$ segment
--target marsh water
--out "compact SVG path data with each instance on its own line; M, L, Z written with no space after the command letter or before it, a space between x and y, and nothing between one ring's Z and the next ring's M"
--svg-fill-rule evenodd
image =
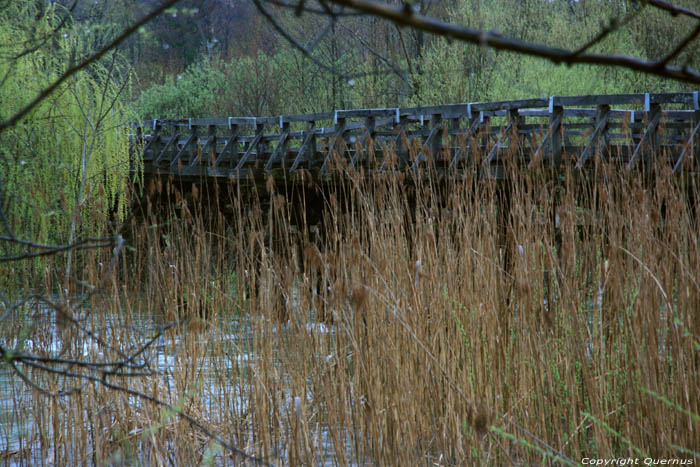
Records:
M187 338L178 331L166 331L139 357L154 374L147 385L161 386L161 398L176 407L185 397L195 397L212 413L217 413L217 406L224 406L245 421L253 403L248 381L255 373L261 358L252 349L261 324L248 316L220 319L218 324L193 333L184 328ZM0 370L0 465L55 465L56 449L63 450L60 457L64 460L77 459L67 446L56 445L68 434L56 433L56 421L47 424L48 419L36 420L36 413L46 414L42 407L51 405L51 398L31 389L9 365L1 365ZM77 339L75 335L68 337L56 319L56 312L41 308L25 320L26 332L0 338L4 347L20 352L51 356L66 356L66 346L71 346L70 358L91 361L104 360L101 346L88 337ZM121 318L93 313L83 322L105 341L131 339L136 343L143 343L162 328L157 319L144 316L124 322ZM287 323L263 326L267 329L266 339L287 339L292 332L309 332L332 341L336 328L320 323L310 322L300 329ZM318 425L313 436L322 465L338 465L328 426ZM286 391L269 397L277 399L274 404L280 411L279 417L298 418L302 400ZM69 391L84 386L84 382L67 378L45 379L32 377L33 381L51 381L44 389ZM135 462L139 465L149 465L154 461L138 449L127 458L117 451L113 457L114 463ZM284 433L275 449L278 456L269 461L285 463L285 442L289 441L290 433ZM218 449L202 455L216 464L230 464ZM150 431L148 426L133 429L127 436L145 441ZM82 395L78 393L56 398L57 403L66 406L74 405ZM203 355L194 361L189 353L193 344L203 348ZM140 407L150 403L129 395L129 405ZM186 386L182 388L182 372L193 372L184 379ZM251 425L246 440L255 439ZM347 438L347 452L352 452L351 439ZM100 414L85 413L86 420ZM273 361L265 363L275 365L277 356L273 354ZM27 372L26 368L18 367L19 371ZM46 424L40 431L38 423Z

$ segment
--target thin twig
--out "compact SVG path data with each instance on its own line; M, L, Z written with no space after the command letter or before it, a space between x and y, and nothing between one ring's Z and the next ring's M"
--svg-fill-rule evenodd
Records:
M666 57L661 60L657 62L660 67L666 66L669 62L675 58L694 40L700 35L700 24L699 22L695 29L682 41L678 45L674 50L669 53Z
M689 9L677 6L671 3L664 0L647 0L646 4L647 3L652 6L666 11L675 16L679 15L683 15L700 20L700 13Z
M600 54L587 52L574 56L571 50L521 40L504 36L493 32L457 25L419 14L410 9L398 6L366 0L327 0L334 4L346 6L350 8L390 20L398 24L449 38L484 46L499 50L504 50L547 59L558 64L585 64L618 67L690 83L700 84L700 72L687 66L682 67L670 65L659 66L657 62L624 55Z
M215 441L233 453L257 464L266 465L271 465L261 458L251 455L227 442L223 438L207 429L200 421L184 412L180 409L171 405L164 401L139 391L108 382L106 378L99 378L95 376L77 373L66 372L42 365L31 362L25 362L25 364L33 368L47 372L71 378L81 379L99 384L109 389L134 396L160 406L177 415L202 432L209 438Z
M345 79L349 79L348 75L340 71L335 68L324 63L312 55L312 53L306 47L293 37L289 33L272 15L262 4L260 0L253 0L253 2L259 11L276 31L286 40L305 55L308 59L321 68Z

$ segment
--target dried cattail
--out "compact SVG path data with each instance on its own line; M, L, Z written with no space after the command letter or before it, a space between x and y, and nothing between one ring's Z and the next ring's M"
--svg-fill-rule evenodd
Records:
M309 261L313 268L319 270L323 268L325 264L325 261L322 254L317 247L317 246L307 241L304 248L304 258Z
M490 419L488 411L484 408L480 407L477 412L472 421L472 425L477 434L483 436L488 431L488 427Z
M366 288L362 286L358 286L353 289L351 298L350 303L352 307L355 311L359 311L364 310L368 302L369 294Z
M270 175L270 176L267 177L266 182L266 189L269 194L272 194L275 190L276 186L274 177Z

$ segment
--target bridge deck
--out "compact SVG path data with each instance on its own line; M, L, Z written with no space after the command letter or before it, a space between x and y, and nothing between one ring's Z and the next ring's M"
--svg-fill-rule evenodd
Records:
M457 173L465 169L496 175L506 160L531 168L545 164L551 167L569 163L583 169L596 158L624 165L629 170L661 160L670 165L676 174L684 170L695 172L700 168L700 108L697 92L678 93L575 96L481 103L467 103L425 107L342 110L327 113L256 118L238 117L186 119L161 119L135 124L131 140L134 155L142 157L146 173L187 177L211 177L260 181L269 174L287 177L302 168L317 177L329 176L338 168L362 168L366 171L416 170L428 165L444 173Z

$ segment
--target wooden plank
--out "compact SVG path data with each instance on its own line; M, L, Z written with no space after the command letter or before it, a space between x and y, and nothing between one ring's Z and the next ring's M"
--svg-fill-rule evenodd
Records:
M155 165L159 165L162 160L163 160L165 156L179 139L179 135L175 134L169 139L162 149L153 163Z
M476 141L478 145L476 149L478 151L484 151L488 149L489 145L489 141L492 133L494 129L491 126L491 117L481 114L476 118L480 123L477 133L476 132L477 137ZM497 128L494 130L499 131L499 129Z
M321 175L325 173L333 153L339 141L343 138L343 134L345 133L347 125L345 119L339 119L336 126L336 130L332 137L328 147L327 153L320 170Z
M480 111L481 114L485 116L492 117L505 117L509 114L507 110L483 110L485 111Z
M376 108L372 109L339 110L335 112L335 116L334 121L337 121L341 119L360 118L366 119L369 118L388 117L392 117L396 118L400 116L398 112L399 108Z
M459 144L459 139L456 132L464 133L461 130L461 119L453 117L449 119L449 128L443 130L443 139L446 138L447 140L447 150L448 158L447 156L448 167L449 169L450 164L453 159L452 154L452 149L454 148L455 153L458 153L460 149Z
M397 158L398 158L400 166L408 164L407 148L404 147L403 142L404 138L407 138L406 132L406 128L409 122L408 117L404 115L405 116L400 116L399 122L395 123L394 130L397 133L393 136L393 140ZM385 172L387 168L388 156L384 153L384 159L378 171L380 173Z
M255 170L247 168L239 170L234 168L215 167L207 166L196 166L162 167L148 166L144 168L144 173L162 176L169 176L173 175L182 177L195 178L223 178L243 180L251 180L256 178Z
M306 159L312 159L315 154L315 121L309 121L307 124L307 128L297 155L290 169L290 172L297 170L298 166ZM309 152L311 156L310 158L305 155Z
M542 153L549 144L553 134L555 128L560 127L563 117L563 113L560 113L549 123L547 133L534 153L531 158L528 168L533 169L540 159Z
M435 145L439 143L439 136L442 130L442 114L436 114L432 120L430 133L423 144L424 147L428 147L433 152L432 157L436 157L434 150L436 146ZM421 150L417 155L411 167L414 171L418 169L421 163L428 159L424 152L426 151Z
M666 127L668 127L668 121L695 121L695 111L691 110L663 110L663 120L667 123Z
M550 161L550 167L558 167L561 162L563 146L562 135L562 127L564 115L563 114L563 107L554 104L552 107L552 114L550 117L550 128L551 132L550 141L551 146Z
M528 99L505 101L501 101L480 103L472 103L471 108L472 112L489 111L495 111L502 110L506 111L510 110L530 108L547 107L549 103L548 99L540 98Z
M214 167L218 167L223 162L229 162L235 159L237 155L238 151L238 136L241 128L237 125L232 125L230 133L227 139L225 144L215 161Z
M400 116L412 118L418 118L423 117L424 121L427 121L433 115L439 114L443 116L448 115L455 118L465 118L468 116L469 104L465 103L457 103L459 104L454 104L431 106L425 106L400 109Z
M228 127L230 124L247 125L256 127L260 124L267 125L276 125L280 122L278 117L225 117L223 118L198 118L186 119L187 123L191 128L198 127L207 127L212 125L217 126L224 126Z
M252 155L254 150L256 150L261 141L263 136L264 126L263 124L256 124L256 134L246 151L237 164L235 170L239 171L243 169L244 164L246 164Z
M327 120L334 120L334 112L328 112L324 113L305 114L287 115L280 115L280 123L307 122L313 122Z
M365 123L365 134L360 144L360 150L356 151L350 161L350 166L354 169L356 164L359 160L360 156L364 155L367 159L369 156L369 148L368 148L370 140L374 138L374 134L376 125L376 120L375 116L367 116Z
M508 111L508 125L504 130L502 127L496 143L489 151L486 158L481 162L485 165L488 165L492 163L503 148L506 140L508 140L508 146L519 146L520 142L518 136L518 127L522 121L522 117L519 116L517 109L512 109ZM513 136L516 136L515 141L513 140Z
M182 147L171 161L170 164L171 167L177 164L185 153L190 145L196 140L197 136L196 129L193 128L188 138Z
M288 142L289 138L290 126L289 122L283 122L282 132L279 138L278 143L275 149L265 165L265 171L269 172L273 165L278 159L281 160L282 166L283 168L285 163L288 147Z
M554 105L559 106L594 106L606 104L607 105L626 105L635 104L644 105L646 100L646 94L619 94L615 95L594 95L584 96L554 97ZM694 97L692 92L684 92L680 93L649 93L648 104L668 104L673 103L691 105Z
M648 141L653 148L657 145L656 135L658 126L662 116L661 108L659 104L651 104L650 115L650 119L648 124L642 137L639 141L631 157L627 166L627 170L630 171L634 169L640 157L644 144Z
M583 151L576 166L577 170L583 168L585 163L595 152L599 139L603 139L603 147L607 150L607 139L606 135L608 126L608 121L611 115L611 110L609 105L604 104L599 106L597 115L596 116L596 126Z
M198 165L202 162L201 158L205 158L204 163L210 162L212 157L207 157L207 152L212 146L216 151L216 126L210 125L208 128L208 136L206 141L204 145L198 148L198 153L192 159L189 165L194 166Z
M598 109L596 108L564 108L564 117L567 118L572 117L593 118L597 115ZM525 109L523 110L519 110L519 115L525 117L549 117L550 113L548 109ZM633 110L611 109L611 118L623 119L625 116L634 112ZM604 106L608 104L600 104Z
M146 144L142 150L144 161L147 161L153 159L153 157L149 158L147 156L148 151L152 149L154 154L158 154L157 148L161 137L162 126L156 123L155 125L154 132L150 139Z
M499 151L504 140L509 137L510 132L513 126L513 122L510 122L505 129L501 134L494 145L489 151L486 158L482 162L482 166L487 166L491 164L495 158Z
M452 159L450 162L448 169L452 169L456 167L456 165L459 160L461 156L462 152L464 152L467 158L468 163L470 154L468 150L470 145L470 138L473 133L479 128L480 123L479 119L473 118L469 127L464 134L465 142L466 147L462 148L463 147L458 146Z

